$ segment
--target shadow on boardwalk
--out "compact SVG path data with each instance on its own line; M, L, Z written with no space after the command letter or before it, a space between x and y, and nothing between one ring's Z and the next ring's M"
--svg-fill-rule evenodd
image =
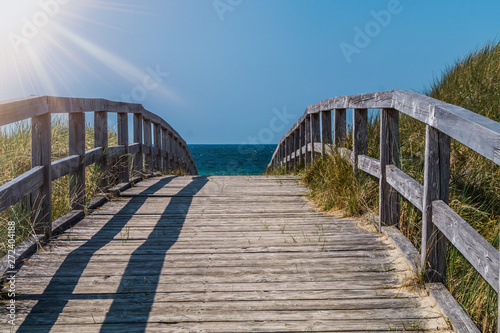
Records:
M70 300L83 297L87 299L113 299L112 303L101 328L101 332L114 332L112 324L116 322L116 317L135 317L134 331L145 331L148 319L153 303L163 264L163 260L157 260L148 264L146 278L143 272L139 272L144 264L144 252L149 251L154 251L155 256L165 257L168 251L177 240L181 231L194 195L208 182L208 177L194 177L190 183L173 196L153 229L144 243L133 252L122 277L117 292L113 294L91 294L83 296L72 295L83 272L94 254L109 243L118 235L133 216L145 203L149 195L153 195L169 183L176 177L169 177L160 180L152 186L135 196L90 239L84 244L70 253L54 275L38 301L19 328L17 332L33 332L33 327L37 326L36 332L49 332ZM140 308L137 303L123 307L124 303L119 301L120 295L126 294L131 286L144 285L147 278L147 290L139 295L141 302ZM158 246L158 235L163 233L167 227L169 231L167 243L163 242L161 247ZM170 219L164 215L175 213L176 219Z

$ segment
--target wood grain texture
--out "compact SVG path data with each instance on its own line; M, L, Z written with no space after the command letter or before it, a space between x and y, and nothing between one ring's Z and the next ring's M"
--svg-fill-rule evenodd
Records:
M128 154L128 146L129 142L128 129L128 114L121 112L117 114L117 124L118 132L117 130L118 141L118 145L124 146L125 150L124 154ZM118 163L118 182L129 182L129 169L128 156L124 156L119 158Z
M382 109L380 117L380 168L379 191L379 213L380 225L385 225L390 226L397 225L399 221L399 212L398 193L387 183L386 174L386 165L392 165L399 166L399 113L393 109Z
M313 114L312 113L310 122L311 130L310 128L311 134L311 138L310 142L314 145L316 143L321 143L321 134L320 119L320 115L318 114ZM311 157L310 159L312 163L314 161L317 154L316 154L314 149L311 149Z
M134 176L138 176L142 174L143 170L143 153L142 149L143 141L143 123L142 114L133 114L133 142L138 144L138 151L131 152L129 153L134 154L132 169ZM130 151L131 147L129 147L129 151Z
M432 210L433 214L432 218L434 223L444 235L462 254L490 285L498 293L499 283L499 251L497 250L476 231L444 202L440 199L432 202Z
M446 317L448 317L455 331L459 333L479 333L480 331L462 307L453 297L442 283L429 283L425 285L429 289L430 295L439 305Z
M305 119L304 125L305 133L305 143L304 141L305 149L305 154L304 152L305 158L305 168L309 168L308 167L311 162L311 151L310 147L311 141L311 117L309 114Z
M335 109L334 112L334 146L337 147L343 147L344 145L345 140L346 136L346 109Z
M47 98L42 96L31 96L33 97L28 97L4 101L0 102L0 126L4 126L18 121L25 120L30 118L48 113L48 107Z
M376 159L363 155L359 155L358 158L358 168L363 171L375 177L380 178L380 161Z
M26 195L35 192L43 185L44 181L44 177L43 166L39 166L33 168L27 172L19 176L8 182L0 187L0 213L12 205L16 203L20 200Z
M450 142L449 138L427 124L426 129L425 154L424 181L422 228L422 265L429 268L429 272L428 277L431 282L445 282L446 278L446 239L433 221L432 202L435 200L442 200L448 202L449 175L450 159Z
M146 119L143 119L144 144L143 148L144 152L144 163L145 173L151 173L153 170L153 162L151 148L152 148L152 144L151 121Z
M31 162L32 168L38 166L43 166L43 183L39 188L37 192L32 194L31 203L34 210L38 210L38 214L35 214L34 220L34 224L36 232L46 235L50 235L52 218L51 211L51 196L52 192L51 175L51 114L44 114L44 115L33 117L31 121L32 128L31 135Z
M103 152L107 154L108 144L108 117L107 112L102 111L94 112L94 148L103 148ZM101 180L100 187L102 191L106 191L108 187L109 183L108 174L108 169L107 158L103 155L97 162L98 171L102 176Z
M53 181L74 172L79 168L80 164L80 155L72 155L67 157L51 163L51 180Z
M417 208L421 211L423 210L424 187L415 180L405 173L393 165L387 165L386 168L386 177L387 183L409 201Z
M53 241L47 249L32 256L29 265L23 266L16 277L20 297L16 301L20 330L41 332L75 330L79 332L102 331L161 331L289 332L313 330L378 331L403 329L418 321L419 327L445 328L445 322L433 308L419 298L400 289L402 280L393 266L393 248L380 240L378 236L358 228L352 220L318 214L305 201L306 190L298 186L296 177L242 177L172 177L145 180L123 193L128 195L109 202Z
M77 166L70 174L69 184L70 202L71 200L73 210L83 210L85 203L85 168L84 164L85 152L85 114L82 112L69 113L69 156L75 155L78 156L78 162Z
M354 171L357 171L358 159L358 155L366 155L368 148L368 131L367 133L368 125L368 109L354 109L353 112L353 160L352 164L353 164Z

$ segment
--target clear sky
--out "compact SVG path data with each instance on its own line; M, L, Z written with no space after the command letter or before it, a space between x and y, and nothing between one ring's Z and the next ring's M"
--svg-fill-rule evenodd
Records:
M4 100L33 94L97 98L136 102L165 119L190 143L276 143L308 105L330 97L385 90L402 89L420 92L449 65L472 50L492 41L498 41L500 29L500 1L375 0L371 1L325 0L82 0L1 0L0 23L0 54L1 58L0 99Z

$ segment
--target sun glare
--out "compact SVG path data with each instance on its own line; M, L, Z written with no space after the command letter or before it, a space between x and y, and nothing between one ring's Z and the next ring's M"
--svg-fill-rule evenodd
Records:
M94 59L127 80L135 82L144 78L144 69L136 67L117 55L80 33L80 28L90 24L98 24L106 28L108 22L96 22L89 19L94 11L124 12L142 14L143 8L122 4L118 2L95 0L78 1L74 0L24 0L20 1L11 1L3 5L0 14L0 57L1 61L0 90L0 99L5 99L8 92L14 86L23 91L23 95L34 94L61 94L61 90L68 94L67 81L79 82L71 68L83 69L92 74L98 79L107 81L88 65L86 59Z

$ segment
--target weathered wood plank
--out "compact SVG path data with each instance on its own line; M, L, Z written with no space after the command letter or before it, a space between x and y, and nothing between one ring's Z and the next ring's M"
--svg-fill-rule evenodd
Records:
M366 155L368 148L368 131L367 133L368 125L368 109L354 109L353 112L353 160L352 162L354 171L357 172L358 160L358 155Z
M0 126L8 125L15 122L24 120L28 119L32 117L39 116L48 113L48 107L47 98L44 96L34 96L17 99L9 100L0 102Z
M142 114L133 114L133 142L135 143L129 146L129 153L134 154L133 164L132 168L135 176L141 175L143 171L143 152L142 148L143 144L143 123ZM137 152L132 146L135 144L137 144ZM131 150L134 149L134 152Z
M82 112L69 113L69 155L72 156L74 155L78 157L78 162L77 167L73 170L71 170L69 182L70 201L71 201L73 210L83 210L85 203L85 167L83 162L85 157L85 114Z
M421 211L423 210L424 187L415 180L393 165L387 165L386 168L386 176L387 182L391 187L397 191L417 208Z
M443 200L446 204L448 200L449 177L450 157L450 138L430 126L426 126L425 157L424 180L422 227L422 266L427 267L429 272L428 277L431 282L445 282L446 276L446 239L433 221L432 202L435 200Z
M44 181L44 177L43 166L39 166L33 168L29 171L15 178L9 182L1 186L0 187L0 212L3 211L17 202L21 199L28 194L36 191L43 185Z
M32 128L31 139L31 160L32 168L38 166L43 166L43 183L36 192L32 194L32 208L39 211L34 217L34 221L35 231L43 234L47 236L50 235L52 218L51 211L51 195L52 191L51 176L51 114L44 114L44 115L33 117L31 121Z
M363 155L359 155L358 158L358 168L361 170L366 172L375 177L380 178L380 161L376 159Z
M102 147L98 147L93 149L92 149L85 152L84 164L85 166L86 167L99 162L102 157L104 153L104 148Z
M334 146L337 147L343 147L346 137L346 109L335 109L334 112Z
M387 183L386 174L386 166L391 164L399 167L399 112L393 109L381 109L380 124L380 167L379 190L379 222L380 226L385 225L390 226L399 224L399 212L398 193Z
M102 111L94 112L94 148L103 148L103 154L98 160L97 163L98 172L101 176L100 188L105 192L108 187L109 180L107 159L104 153L108 154L108 117L107 112Z
M72 155L67 157L51 163L51 179L52 181L56 180L73 172L77 170L80 164L80 156L76 155Z
M444 235L462 254L490 285L494 290L498 292L499 284L499 251L497 250L476 231L444 202L440 199L432 202L432 218L434 223Z
M118 134L117 132L118 140L118 145L123 146L125 151L124 150L124 154L128 154L128 146L129 142L128 133L128 114L120 112L121 113L117 113L117 122ZM128 156L124 156L119 159L118 164L118 181L126 183L129 182L129 169Z

